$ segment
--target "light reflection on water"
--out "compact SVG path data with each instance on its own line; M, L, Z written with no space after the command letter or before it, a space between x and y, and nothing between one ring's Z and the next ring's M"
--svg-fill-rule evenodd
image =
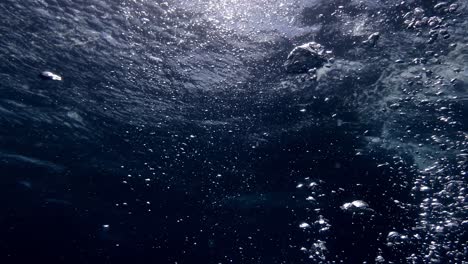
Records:
M272 34L289 38L311 32L315 27L306 27L299 22L300 16L300 11L305 7L309 5L315 1L308 1L298 0L288 1L282 0L278 1L266 0L232 0L224 1L199 0L195 1L178 1L175 5L191 10L203 13L207 19L221 30L228 31L234 30L237 33L248 35L254 38L266 37Z

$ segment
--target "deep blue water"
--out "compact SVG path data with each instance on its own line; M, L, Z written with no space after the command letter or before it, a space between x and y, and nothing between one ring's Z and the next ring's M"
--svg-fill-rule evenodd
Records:
M466 174L467 141L466 104L468 43L465 2L449 1L445 11L434 7L436 1L381 1L356 3L352 1L245 1L209 2L28 0L21 2L6 0L0 3L0 179L0 258L3 263L294 263L459 263L466 261ZM313 73L287 73L282 65L295 46L315 40L330 50L334 59ZM443 18L436 29L427 24L413 28L405 23L405 19L423 20L422 16ZM344 204L357 200L365 201L370 209L353 211L342 209ZM48 70L63 77L62 81L42 80L39 73ZM382 35L375 47L362 43L375 31ZM434 29L450 31L449 39L442 32L434 43L428 43ZM447 10L455 2L457 10Z

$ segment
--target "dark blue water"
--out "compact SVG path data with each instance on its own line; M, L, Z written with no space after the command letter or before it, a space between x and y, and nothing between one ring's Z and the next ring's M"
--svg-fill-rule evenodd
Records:
M466 260L466 168L467 146L466 104L467 74L466 3L451 1L441 9L424 1L381 1L356 3L344 1L215 2L111 1L5 1L0 4L0 181L0 259L4 263L250 263L461 263ZM292 48L313 40L325 46L333 58L314 73L289 74L282 66ZM368 209L344 210L344 204L357 200L365 201ZM39 76L45 69L63 77L61 81L45 80ZM376 46L362 44L374 31L382 34ZM438 25L429 26L428 17L442 18ZM442 32L436 40L428 43L436 31L447 30L450 36ZM422 21L423 26L408 26L405 20ZM457 10L448 10L456 2Z

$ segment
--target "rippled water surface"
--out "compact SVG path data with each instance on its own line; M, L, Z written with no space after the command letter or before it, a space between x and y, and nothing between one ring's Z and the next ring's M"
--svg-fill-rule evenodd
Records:
M467 165L468 153L468 5L465 1L381 0L353 1L331 0L192 0L30 0L22 1L4 0L0 2L0 254L1 263L240 263L468 263Z

